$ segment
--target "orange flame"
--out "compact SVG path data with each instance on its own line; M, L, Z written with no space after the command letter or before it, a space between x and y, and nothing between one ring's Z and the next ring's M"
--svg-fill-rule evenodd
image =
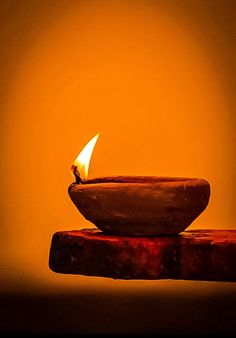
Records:
M79 175L82 180L86 180L88 177L88 173L90 160L96 143L99 135L99 133L98 133L89 141L79 154L75 160L73 165L73 169L76 168L76 172L79 172ZM75 174L75 169L74 172Z

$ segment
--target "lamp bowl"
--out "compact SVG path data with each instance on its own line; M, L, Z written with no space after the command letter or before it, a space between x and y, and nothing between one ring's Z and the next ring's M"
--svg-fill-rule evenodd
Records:
M111 177L102 177L89 180L82 184L72 183L68 190L72 201L83 216L105 233L117 235L130 236L164 236L175 235L186 229L204 210L208 205L210 194L210 185L206 180L198 178L164 177L149 176L115 176Z

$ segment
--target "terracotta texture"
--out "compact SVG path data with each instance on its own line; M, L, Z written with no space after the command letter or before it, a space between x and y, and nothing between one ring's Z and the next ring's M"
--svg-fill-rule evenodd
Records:
M140 236L171 235L180 233L188 227L203 211L206 207L208 203L210 195L210 186L208 182L202 179L194 178L179 178L146 176L121 176L117 177L107 177L90 180L83 184L73 183L69 188L69 194L74 204L85 218L94 224L105 233L132 236Z
M179 235L166 237L133 237L115 236L107 235L96 229L87 229L78 231L63 231L55 233L52 238L49 262L50 269L55 272L69 274L78 274L94 276L110 277L116 279L178 279L195 280L218 281L236 281L236 231L232 230L201 230L185 231Z

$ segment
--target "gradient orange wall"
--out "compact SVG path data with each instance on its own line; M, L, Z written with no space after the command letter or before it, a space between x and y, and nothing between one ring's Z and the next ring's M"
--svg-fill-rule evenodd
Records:
M66 287L72 288L82 287L86 288L123 287L127 289L143 287L155 287L155 282L133 281L128 282L97 278L57 275L48 270L48 255L51 237L55 231L77 229L93 226L78 213L67 194L67 188L73 179L70 172L70 167L75 157L87 142L99 131L100 135L90 166L90 177L121 174L138 175L159 175L200 177L209 180L212 190L209 207L189 228L235 229L235 162L234 158L235 126L234 108L235 47L232 43L235 29L231 15L233 2L213 1L101 1L47 1L0 1L2 17L1 44L1 112L2 164L1 180L2 188L1 265L3 290L22 289L30 287L54 291ZM195 287L189 282L177 282L174 287ZM172 287L174 282L161 281L162 287Z

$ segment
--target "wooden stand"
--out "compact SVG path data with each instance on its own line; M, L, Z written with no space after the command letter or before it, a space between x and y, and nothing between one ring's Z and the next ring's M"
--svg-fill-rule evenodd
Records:
M68 274L79 274L93 276L109 277L116 279L177 279L194 280L217 281L236 281L236 231L232 230L202 230L184 231L179 235L167 237L133 237L115 236L107 235L96 229L83 229L85 230L65 231L58 232L53 235L50 251L49 266L54 272Z

